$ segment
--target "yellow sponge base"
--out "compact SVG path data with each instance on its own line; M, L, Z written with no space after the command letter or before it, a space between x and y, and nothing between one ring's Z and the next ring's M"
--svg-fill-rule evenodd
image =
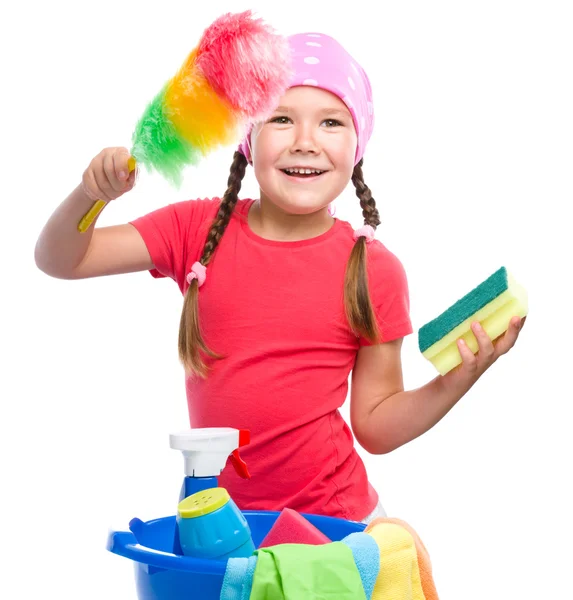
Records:
M445 336L426 350L423 354L435 367L442 376L461 363L462 359L457 346L457 340L462 338L474 354L478 351L478 343L471 329L471 324L476 321L480 323L490 338L494 340L507 330L512 317L518 316L522 318L526 316L528 311L528 299L526 290L508 273L508 289L457 326Z

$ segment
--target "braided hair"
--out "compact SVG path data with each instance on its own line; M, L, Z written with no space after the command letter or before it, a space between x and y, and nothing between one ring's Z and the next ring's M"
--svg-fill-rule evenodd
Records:
M347 264L344 285L344 300L345 312L350 326L356 335L361 335L375 343L379 341L379 330L369 294L367 266L367 239L362 235L356 240ZM369 225L375 229L380 223L380 217L371 191L365 183L362 170L363 158L354 167L352 178L361 207L365 225Z
M220 359L220 356L207 347L203 338L199 322L198 307L198 279L193 279L190 284L185 295L180 322L178 346L180 359L185 369L204 377L206 376L206 366L201 356L201 351L211 358ZM201 257L199 261L205 267L209 264L230 220L232 214L236 205L248 162L245 156L241 152L235 151L227 184L227 188L215 217L208 233Z

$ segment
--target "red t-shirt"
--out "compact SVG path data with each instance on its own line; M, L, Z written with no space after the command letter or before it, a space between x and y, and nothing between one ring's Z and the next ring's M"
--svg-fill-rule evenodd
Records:
M251 480L240 479L229 462L218 480L242 510L282 510L285 506L306 513L323 514L360 521L375 508L379 496L369 483L364 464L354 448L354 437L339 411L348 394L348 380L360 346L370 344L352 333L345 317L343 302L344 271L354 243L352 225L338 219L327 233L302 241L284 242L265 240L248 228L247 213L254 200L239 200L228 226L207 269L206 281L199 291L199 317L205 341L210 348L226 358L208 363L213 369L205 380L191 375L185 381L191 427L231 427L251 430L251 443L240 451L251 473ZM199 260L211 222L215 216L221 199L179 201L132 221L144 239L155 267L151 272L154 277L169 277L176 281L182 293L187 290L186 275L195 261ZM401 262L377 240L368 245L368 271L370 292L384 342L412 333L407 280Z

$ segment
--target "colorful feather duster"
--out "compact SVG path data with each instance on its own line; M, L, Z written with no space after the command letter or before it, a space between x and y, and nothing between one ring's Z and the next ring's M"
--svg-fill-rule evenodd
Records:
M286 38L278 34L261 19L253 18L251 10L236 14L226 14L220 17L205 30L199 42L174 77L168 81L158 95L149 103L134 130L129 168L133 171L138 161L150 171L155 170L178 188L182 181L182 172L188 165L197 165L203 157L217 148L239 142L245 134L250 123L268 116L276 107L281 96L288 88L292 75L291 51ZM98 199L77 227L82 232L86 231L106 203Z

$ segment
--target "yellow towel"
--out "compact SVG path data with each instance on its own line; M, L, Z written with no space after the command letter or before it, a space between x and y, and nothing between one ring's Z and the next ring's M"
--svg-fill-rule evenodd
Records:
M432 574L432 567L429 554L420 538L414 529L403 520L381 517L371 522L365 531L374 537L380 549L380 572L372 596L372 600L439 600Z
M378 522L389 522L394 523L403 527L411 534L414 540L416 548L418 565L425 600L439 600L433 577L431 563L429 554L417 533L409 524L402 520L395 518L383 518L372 521L370 526L374 526Z
M380 570L374 588L371 600L425 600L418 566L416 549L414 539L406 529L396 523L382 522L368 528L367 532L376 540L380 550Z

